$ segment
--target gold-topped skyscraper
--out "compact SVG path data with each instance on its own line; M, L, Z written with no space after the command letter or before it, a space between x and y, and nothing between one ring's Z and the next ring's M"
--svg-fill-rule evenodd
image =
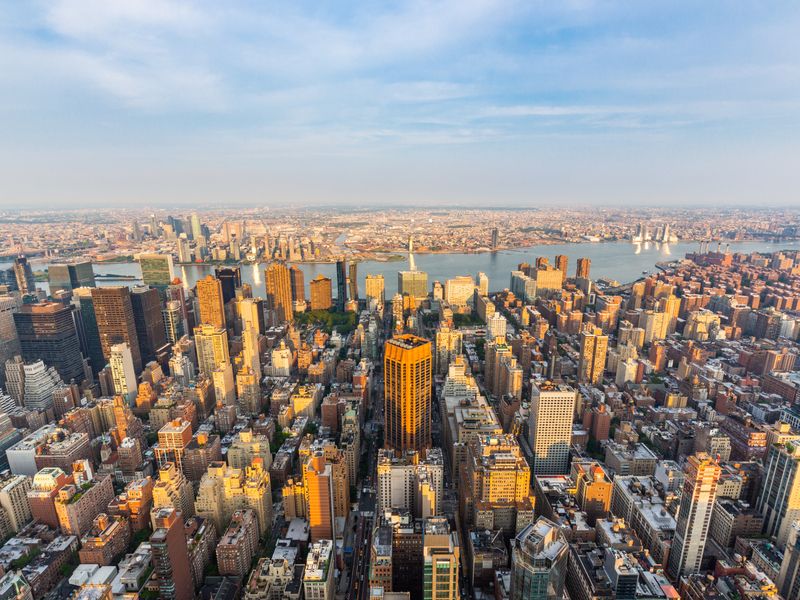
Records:
M384 357L385 431L387 445L396 451L403 452L408 450L423 451L431 446L431 396L432 374L432 353L430 341L410 334L396 336L386 342Z
M292 301L291 280L289 268L283 262L273 262L265 269L265 280L267 308L270 312L272 321L271 325L278 325L285 322L293 320Z

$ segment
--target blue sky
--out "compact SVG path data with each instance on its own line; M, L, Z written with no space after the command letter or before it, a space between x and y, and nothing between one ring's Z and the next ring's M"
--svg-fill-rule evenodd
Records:
M800 204L800 2L644 2L443 0L426 2L353 2L345 1L199 2L159 0L0 1L0 207L153 205L458 204L470 205L617 204Z

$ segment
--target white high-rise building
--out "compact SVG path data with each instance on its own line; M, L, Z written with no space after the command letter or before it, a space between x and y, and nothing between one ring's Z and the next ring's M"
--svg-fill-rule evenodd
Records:
M702 452L689 457L685 469L686 477L684 483L677 518L677 524L672 547L668 560L668 573L676 580L685 575L694 574L699 572L708 534L712 512L715 504L717 485L721 472L720 465L707 454Z
M496 312L488 319L487 326L487 333L486 335L487 339L492 340L501 337L505 340L507 333L507 320L501 313Z
M533 475L560 475L569 473L569 453L571 442L573 418L575 412L576 390L568 385L546 382L537 384L533 384L529 417L529 442L534 454Z
M227 406L235 405L236 401L236 395L235 384L232 366L229 363L212 370L211 375L217 401Z
M248 366L254 374L257 381L260 381L262 373L262 368L259 350L258 331L254 325L250 322L246 322L242 333L243 353L244 365Z
M30 410L47 410L53 406L53 392L59 387L63 386L63 382L54 367L46 367L43 361L39 360L31 364L24 365L24 406Z
M124 397L130 403L134 402L136 397L138 388L136 374L130 347L126 343L111 345L109 360L115 393Z
M189 357L181 352L175 352L169 361L169 366L170 372L175 379L180 385L185 386L194 378L194 366Z
M287 347L284 341L282 340L277 348L273 349L271 353L271 368L270 375L278 377L287 377L291 374L292 356L291 349Z

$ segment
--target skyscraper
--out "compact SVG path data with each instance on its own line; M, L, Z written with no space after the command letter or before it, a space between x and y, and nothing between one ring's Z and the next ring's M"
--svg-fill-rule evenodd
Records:
M198 363L199 371L209 377L216 368L229 366L230 361L227 332L224 328L216 327L209 325L203 325L194 329L194 334Z
M498 228L494 227L491 232L491 248L492 250L496 250L498 246L499 242L499 233Z
M73 380L79 383L83 380L83 359L80 349L80 344L73 316L74 307L55 302L33 304L25 304L13 315L23 359L30 362L40 360L56 369L63 380L68 383Z
M109 360L115 393L125 398L128 404L132 404L137 394L138 388L136 374L134 368L131 350L127 344L116 344L111 347L111 355Z
M359 297L358 290L358 285L357 262L351 262L349 266L349 274L348 278L350 299L353 300L358 301Z
M169 300L162 311L162 315L167 343L174 344L186 333L184 329L184 322L181 304L179 301Z
M533 383L531 393L531 404L529 414L529 442L534 454L533 470L535 475L550 475L567 474L569 470L569 451L571 443L573 416L575 411L576 391L570 386L547 382L538 385Z
M605 367L608 342L608 336L604 334L601 329L587 323L580 335L580 349L578 369L578 382L583 383L600 384L603 378L603 374Z
M224 328L226 327L222 286L221 282L209 274L203 279L197 281L196 288L196 294L198 299L200 324Z
M721 472L720 466L707 453L699 453L689 457L685 467L685 478L677 516L677 523L672 548L669 554L667 571L675 581L682 576L699 572L709 529L710 522L716 496L717 485Z
M152 286L162 290L169 286L174 277L173 259L171 254L160 254L156 253L148 254L144 253L137 256L142 273L143 284Z
M131 301L133 310L135 327L142 361L145 364L156 359L158 353L167 343L159 293L156 289L144 286L136 286L131 292Z
M427 290L428 278L427 273L421 271L412 270L408 271L398 271L398 292L402 295L408 295L419 299L423 299L427 297Z
M282 262L273 262L265 269L265 279L267 310L270 312L272 325L278 325L285 322L291 322L293 318L291 286L291 281L288 267Z
M86 287L73 290L73 305L78 307L81 326L78 330L83 355L89 358L92 370L96 374L105 367L106 363L98 329L92 296L92 288Z
M311 310L327 310L331 308L332 302L332 280L320 274L310 282L310 306Z
M152 561L153 567L158 576L159 592L159 597L166 600L192 600L194 596L193 580L189 560L189 555L183 518L180 512L169 506L155 510L153 520L155 529L149 540L152 551Z
M223 300L223 305L236 298L236 289L242 287L241 269L239 266L227 267L218 267L215 268L215 277L220 281L222 290Z
M30 264L25 256L21 255L14 259L13 266L12 266L15 276L18 290L23 294L33 294L36 290L35 278Z
M96 285L92 266L91 262L80 262L69 264L53 264L48 267L48 279L51 295L55 292L59 290L71 291L80 287L95 287Z
M347 301L347 263L343 257L336 262L337 286L336 308L340 311L344 311L345 305Z
M777 538L779 546L786 543L793 522L800 519L800 444L791 441L781 444L772 444L769 448L765 461L765 466L761 492L755 507L764 515L764 533Z
M314 452L303 467L303 479L306 498L307 516L312 541L317 541L323 539L334 539L334 522L335 516L334 507L333 472L332 465L327 462L323 451L319 450Z
M365 282L365 294L368 305L372 300L378 306L382 308L385 304L385 283L383 275L375 275L367 274Z
M304 274L302 270L294 264L290 268L291 295L294 302L298 302L305 299L305 293Z
M384 366L385 432L387 445L396 451L403 452L410 450L423 451L431 445L431 396L432 374L432 353L430 341L409 334L394 337L385 343Z
M590 279L590 272L591 260L588 258L579 258L577 262L576 273L576 278L581 279Z
M555 260L555 264L556 268L562 272L562 286L567 277L568 261L568 256L564 255L556 255Z
M131 349L135 369L138 375L142 369L142 363L129 288L124 286L108 287L93 288L91 292L101 346L106 361L110 358L112 345L120 343L127 343Z
M515 600L561 600L564 593L564 586L569 558L569 546L559 525L541 516L536 522L525 527L512 541L512 560L510 597Z

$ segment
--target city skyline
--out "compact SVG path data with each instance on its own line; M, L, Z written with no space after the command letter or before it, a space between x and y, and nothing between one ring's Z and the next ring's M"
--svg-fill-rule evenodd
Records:
M442 204L472 206L495 202L508 206L577 204L791 205L798 180L791 157L797 151L798 96L797 7L788 2L770 7L740 6L734 11L719 3L608 4L575 2L555 7L518 2L411 3L400 6L278 4L259 10L234 2L218 8L190 2L119 2L65 1L45 4L8 4L0 9L0 66L4 73L0 125L4 129L1 208L79 206L187 205L229 202L239 205Z

